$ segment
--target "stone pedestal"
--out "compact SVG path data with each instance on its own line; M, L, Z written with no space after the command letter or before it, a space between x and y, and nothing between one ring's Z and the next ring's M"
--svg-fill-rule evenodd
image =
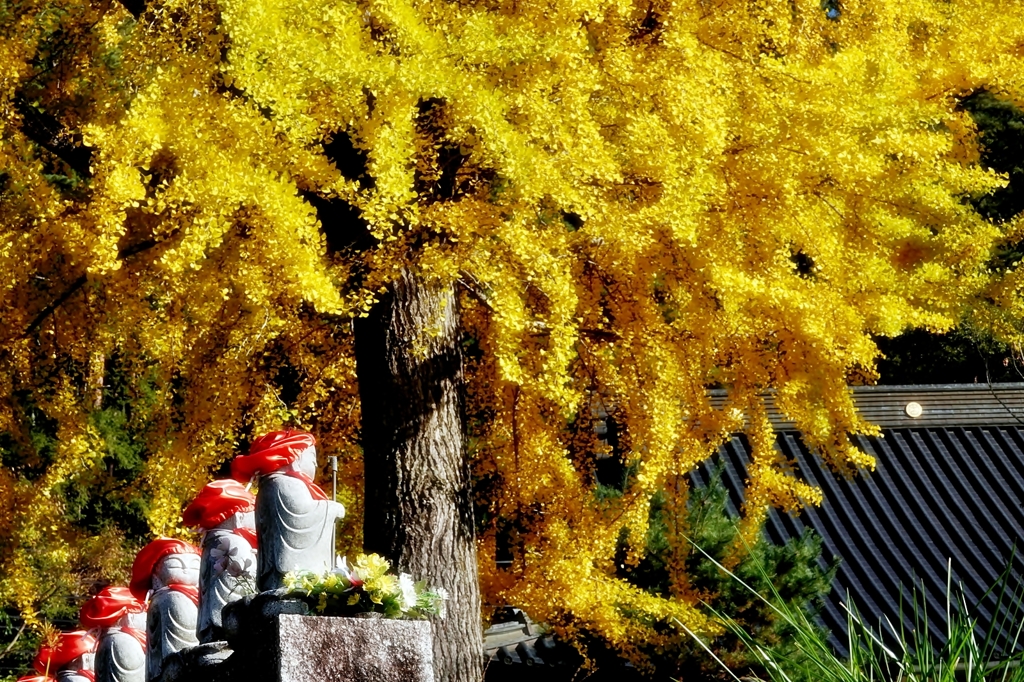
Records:
M224 613L224 624L229 641L205 644L181 651L170 658L161 682L434 682L432 655L432 630L429 622L365 618L309 616L309 607L302 599L288 598L270 592L244 598L227 606Z
M397 620L279 615L277 621L275 648L279 653L276 682L433 682L431 627L427 621L405 621Z

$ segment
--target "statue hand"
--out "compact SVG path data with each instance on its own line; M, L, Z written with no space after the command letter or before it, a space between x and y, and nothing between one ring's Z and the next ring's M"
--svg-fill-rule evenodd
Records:
M334 515L336 519L340 519L344 518L345 514L345 508L341 503L332 501L328 504L330 504L330 511Z

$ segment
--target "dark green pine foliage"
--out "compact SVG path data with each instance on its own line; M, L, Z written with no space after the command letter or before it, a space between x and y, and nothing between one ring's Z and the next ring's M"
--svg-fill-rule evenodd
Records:
M130 559L151 537L146 519L148 497L137 484L149 453L147 442L154 436L148 416L150 409L164 396L153 377L142 378L122 366L116 356L107 363L101 402L89 418L105 446L104 457L96 466L85 468L55 489L65 520L91 539L81 547L81 554L75 557L72 581L54 587L41 598L40 617L60 630L77 629L80 604L91 594L110 582L124 583L127 579ZM23 483L30 484L37 481L53 458L58 444L56 425L36 405L31 394L20 395L21 424L25 426L21 433L0 433L0 459ZM40 634L26 627L15 610L0 610L0 682L6 682L28 672L40 641ZM0 552L10 551L0 536Z
M982 149L981 160L982 164L1008 176L1008 185L989 194L974 198L971 203L987 219L995 223L1001 223L1009 220L1024 210L1024 112L1013 104L986 90L980 90L962 100L961 106L970 113L976 124Z
M808 613L812 618L819 613L830 590L838 561L829 564L823 559L821 537L811 531L782 545L774 545L762 536L732 571L761 595L771 592L766 576L771 576L771 584L785 602ZM787 648L787 628L767 604L757 599L697 550L691 550L684 559L689 582L685 589L697 595L714 609L732 616L765 647ZM738 533L737 518L728 510L728 493L718 473L714 473L708 486L690 491L685 524L691 541L721 564L724 560ZM652 502L645 556L636 567L622 569L622 575L638 586L660 595L669 595L671 588L667 567L671 558L668 537L670 519L663 495ZM731 680L718 665L681 630L677 647L647 652L655 665L654 679L711 680ZM749 650L734 635L726 634L711 642L712 651L739 676L753 675L767 680L766 673Z
M40 636L25 626L23 622L14 612L8 609L2 609L0 613L0 682L12 682L31 669L31 663L40 643Z
M101 405L91 415L92 424L105 443L106 452L100 465L62 484L67 519L91 535L97 535L114 529L131 544L141 546L151 537L146 519L148 499L135 483L142 473L148 453L149 423L146 416L161 396L152 377L133 377L116 356L107 364Z
M936 334L923 330L912 330L892 338L879 338L875 340L884 357L878 361L880 384L889 385L916 384L941 384L1019 382L1024 381L1024 362L1019 351L968 325L963 325L946 334Z

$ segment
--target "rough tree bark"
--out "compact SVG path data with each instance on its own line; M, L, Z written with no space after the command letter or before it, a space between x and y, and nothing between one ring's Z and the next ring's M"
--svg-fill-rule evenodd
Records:
M362 406L362 436L365 466L365 498L364 547L388 557L397 568L449 591L447 618L433 622L436 682L478 682L482 674L483 657L479 591L469 470L465 449L463 370L460 343L460 323L454 288L429 285L405 270L379 304L355 327L357 368Z

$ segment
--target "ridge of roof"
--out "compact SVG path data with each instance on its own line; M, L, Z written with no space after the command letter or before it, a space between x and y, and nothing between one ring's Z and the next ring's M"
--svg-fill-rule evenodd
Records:
M862 417L882 428L940 428L948 426L1024 426L1024 382L1009 383L860 386L850 387L856 405ZM785 431L795 430L795 425L776 407L773 393L766 393L764 397L769 419L776 430ZM727 402L727 391L723 389L710 389L709 394L713 408L722 409Z

